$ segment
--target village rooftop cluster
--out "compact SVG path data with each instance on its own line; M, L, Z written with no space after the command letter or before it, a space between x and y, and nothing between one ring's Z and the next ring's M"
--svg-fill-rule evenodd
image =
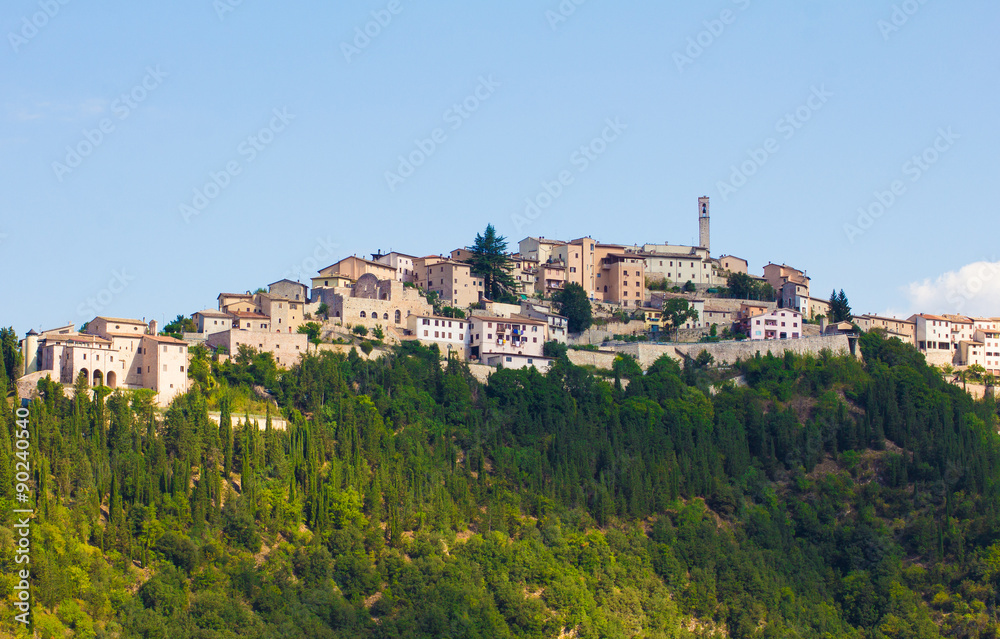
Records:
M458 248L446 255L415 256L400 252L374 253L371 260L351 255L318 271L309 284L283 279L253 293L219 293L215 307L191 313L194 330L182 332L183 340L160 334L155 321L97 316L78 331L73 325L28 334L21 343L26 384L44 376L71 385L82 373L90 386L154 389L161 407L188 389L189 347L200 343L222 358L236 355L243 346L271 354L279 367L290 367L306 352L323 350L348 351L357 335L375 334L382 343L396 344L410 339L438 347L442 355L492 367L548 369L554 360L543 353L546 342L576 343L581 337L569 334L567 318L559 314L551 299L570 284L579 284L598 313L628 315L642 320L628 330L652 336L678 329L695 338L719 332L752 340L793 340L818 335L880 330L918 348L932 365L979 366L986 372L1000 375L1000 318L918 314L902 319L866 314L829 325L830 301L811 296L810 278L801 270L782 264L767 263L761 277L749 276L747 260L730 255L711 257L709 197L698 198L699 245L645 244L604 244L588 236L568 241L526 236L508 257L517 305L487 299L483 277L472 271L470 248ZM735 273L774 290L774 301L723 298L717 295ZM694 313L682 326L669 326L663 305L675 298L684 298ZM299 329L311 321L320 326L320 334L312 339Z

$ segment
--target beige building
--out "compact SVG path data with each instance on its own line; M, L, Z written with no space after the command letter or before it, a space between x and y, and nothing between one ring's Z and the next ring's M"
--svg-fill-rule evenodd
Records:
M319 271L319 277L326 277L336 275L342 275L356 282L364 274L372 274L381 279L396 279L396 269L389 265L352 256L344 259Z
M349 277L336 274L323 276L322 275L311 278L311 282L313 291L312 297L313 301L317 299L317 288L327 288L331 289L338 288L344 288L348 289L353 288L355 280Z
M271 330L270 318L264 314L254 311L236 311L229 314L232 316L232 327L239 330L258 331L262 331L266 332Z
M880 316L873 314L867 314L852 317L855 324L864 331L867 332L877 329L884 331L889 337L897 337L906 344L916 345L916 324L912 321Z
M623 247L616 245L601 245L588 236L552 248L552 260L565 266L566 278L566 283L576 283L582 287L590 299L607 299L597 292L601 287L601 260L611 253L620 251ZM605 280L604 285L609 284Z
M243 294L225 293L221 293L218 297L218 310L225 312L249 312L255 310L255 305L253 301L253 295L248 292Z
M308 301L308 288L305 284L287 279L282 279L269 285L268 289L268 293L275 296L285 298L303 304Z
M624 307L641 308L644 304L646 295L645 280L645 259L639 254L621 252L623 247L615 245L597 245L595 253L598 259L599 269L596 279L597 285L596 298L608 303L619 304Z
M433 308L416 288L406 287L400 282L394 279L379 280L376 276L369 274L363 276L349 292L331 293L326 301L329 307L329 318L340 321L345 325L360 325L372 329L378 326L403 328L407 327L407 318L412 315L432 316Z
M38 371L50 371L53 379L67 385L72 384L82 372L90 386L104 385L113 388L133 389L146 388L156 391L156 401L161 406L167 406L176 396L188 390L187 366L188 362L188 344L180 340L156 335L156 322L145 323L139 320L98 316L89 322L84 333L60 328L27 338L23 347L34 350L24 358L33 360Z
M454 306L460 308L467 308L481 300L484 293L484 283L483 278L472 274L470 265L447 258L431 256L417 259L417 278L415 282L417 287L429 292L436 292L441 300L448 301Z
M217 350L221 348L225 349L231 357L235 357L239 352L240 346L245 345L258 351L271 353L278 365L283 368L287 368L297 363L301 355L307 353L308 345L308 335L297 333L272 332L267 330L247 329L231 329L209 335L206 342L208 346Z
M724 255L719 258L719 264L721 269L730 273L735 273L748 274L748 264L747 260L733 256Z
M567 282L566 277L566 267L559 263L546 262L539 265L537 272L535 284L535 292L550 297L564 288Z
M517 286L516 293L523 295L530 295L536 292L536 283L538 278L539 268L539 262L524 257L519 254L513 254L510 256L511 262L511 273Z
M564 241L547 239L543 237L527 237L519 242L519 254L525 259L542 264L552 261L555 257L554 250L558 247L565 245Z
M544 306L530 302L522 302L520 306L520 312L518 315L528 318L546 322L547 326L547 341L556 341L565 345L568 340L568 319L564 316L557 314L550 309ZM515 313L510 316L514 317Z
M303 317L305 302L293 300L268 293L259 293L254 296L255 311L266 316L270 319L270 330L276 332L295 333L304 322Z
M693 248L688 255L652 252L646 252L645 248L652 245L645 245L643 255L645 259L646 272L651 280L664 280L675 285L681 286L689 281L697 285L714 286L718 284L718 280L715 264L708 256L706 250Z
M210 309L206 309L192 314L192 318L197 325L198 333L209 334L229 329L233 327L234 318L231 314Z
M373 255L373 259L379 263L390 267L395 270L395 280L405 283L408 282L412 283L416 281L415 262L417 257L397 252L391 252L383 255L381 253Z

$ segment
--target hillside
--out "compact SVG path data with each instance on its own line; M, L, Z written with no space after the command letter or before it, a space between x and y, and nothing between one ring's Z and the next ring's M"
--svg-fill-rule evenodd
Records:
M732 375L699 358L683 369L664 357L645 372L622 366L628 385L603 380L563 359L549 372L500 370L483 386L457 361L439 366L438 353L409 341L378 361L326 351L282 372L267 354L248 353L220 365L199 351L190 368L195 387L159 415L146 391L67 394L45 379L30 410L32 486L38 498L31 559L35 628L41 637L255 638L366 637L993 637L998 635L997 589L1000 584L1000 454L996 400L977 401L942 380L913 348L868 333L860 339L864 363L848 357L763 357L739 364L746 387L718 381ZM14 411L4 411L7 428L0 428L0 526L3 598L14 603ZM287 421L287 430L245 423L244 415L273 411ZM0 633L27 636L7 604L0 608ZM253 385L266 387L278 404L256 402ZM221 411L218 427L207 413Z

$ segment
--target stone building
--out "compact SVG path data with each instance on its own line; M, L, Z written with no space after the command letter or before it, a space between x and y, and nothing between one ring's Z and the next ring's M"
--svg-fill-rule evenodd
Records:
M326 302L329 308L328 318L341 321L345 325L361 325L371 329L376 326L405 328L408 316L416 314L428 316L433 313L433 308L416 288L408 287L394 279L380 279L371 273L361 276L350 291L333 292L330 288L322 301Z
M308 288L305 284L287 279L282 279L269 285L268 292L272 295L300 303L304 303L308 301Z
M98 316L89 322L84 332L78 332L67 327L28 336L22 344L27 359L34 361L35 372L49 371L51 378L64 384L73 384L81 372L86 378L89 386L105 385L111 388L135 389L144 388L157 392L156 401L161 406L167 406L176 396L188 390L188 346L186 342L170 337L156 335L156 321L147 324L139 320Z

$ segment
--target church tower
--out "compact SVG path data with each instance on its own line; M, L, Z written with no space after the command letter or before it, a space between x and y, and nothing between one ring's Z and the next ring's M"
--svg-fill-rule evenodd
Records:
M698 199L699 217L699 246L710 251L710 229L709 206L709 197L705 196Z

